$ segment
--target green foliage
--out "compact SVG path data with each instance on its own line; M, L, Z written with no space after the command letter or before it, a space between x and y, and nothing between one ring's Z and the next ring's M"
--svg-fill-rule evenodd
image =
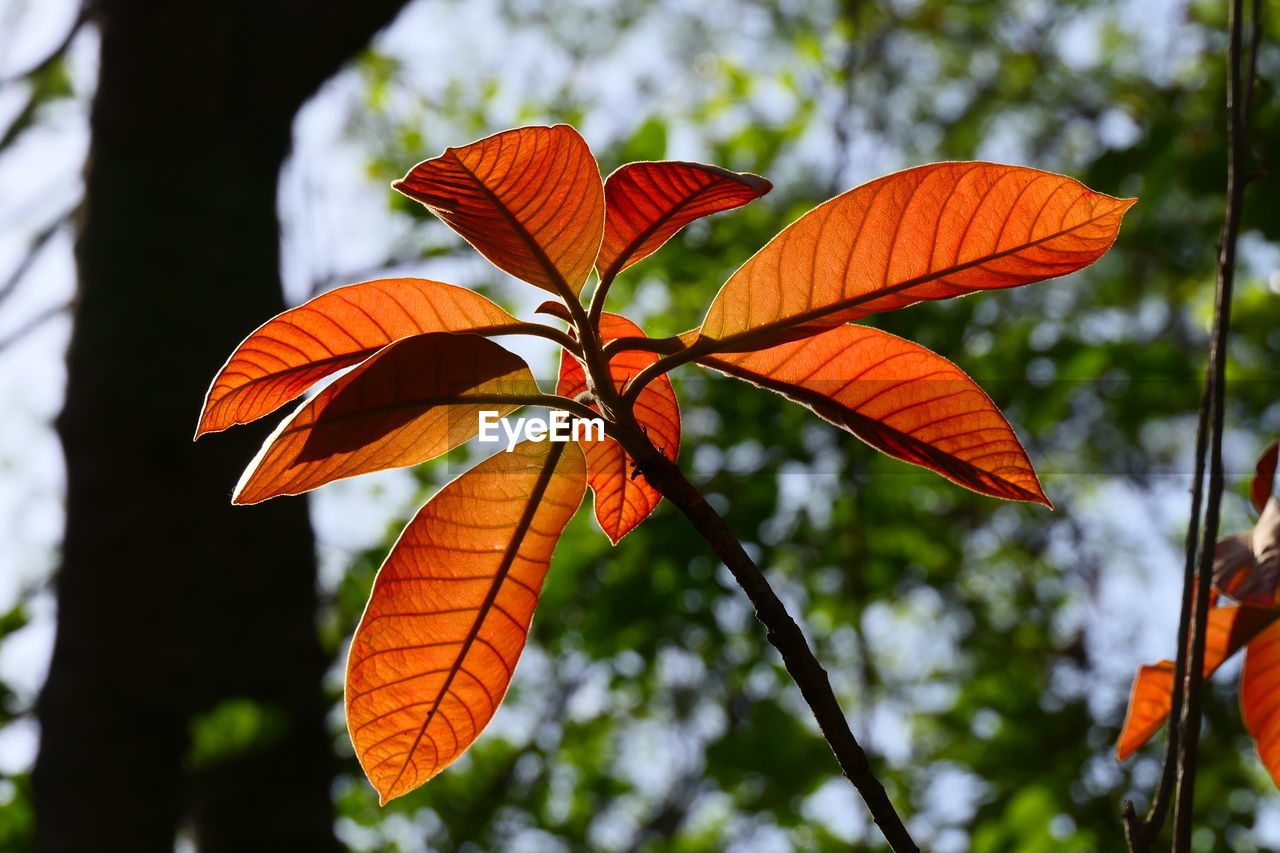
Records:
M266 747L282 735L288 727L287 717L280 709L244 698L224 700L208 711L193 718L189 725L189 745L186 758L186 765L192 770L204 769Z

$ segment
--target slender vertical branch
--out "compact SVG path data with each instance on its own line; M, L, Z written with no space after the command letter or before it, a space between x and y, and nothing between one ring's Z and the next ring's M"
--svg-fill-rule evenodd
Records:
M1244 52L1242 0L1229 0L1229 32L1227 62L1227 203L1220 237L1215 294L1215 307L1206 380L1199 407L1190 516L1186 544L1183 590L1168 739L1160 781L1145 819L1138 820L1132 802L1125 802L1123 815L1126 843L1130 853L1146 853L1159 835L1174 798L1174 853L1190 851L1196 770L1201 721L1206 632L1212 577L1212 564L1218 533L1224 477L1221 453L1225 410L1225 375L1237 241L1247 176L1243 170L1248 151L1248 130L1261 25L1261 4L1254 0L1250 20L1251 33L1248 51ZM1207 496L1205 490L1206 462L1208 469Z
M1191 505L1185 544L1183 591L1177 635L1179 639L1176 657L1170 716L1170 720L1181 720L1188 647L1186 641L1189 632L1194 596L1199 535L1201 524L1209 413L1209 383L1207 379L1199 403L1194 457ZM1179 748L1179 725L1170 725L1159 783L1146 816L1140 821L1131 801L1125 801L1123 815L1126 841L1129 853L1146 853L1163 826L1174 789Z
M1184 677L1184 701L1179 725L1173 850L1177 853L1190 853L1195 784L1202 712L1203 672L1213 558L1218 532L1224 477L1222 458L1225 400L1225 377L1237 243L1246 179L1244 172L1248 133L1247 92L1253 88L1254 60L1243 57L1243 0L1231 0L1229 16L1229 43L1227 61L1228 148L1227 153L1227 203L1220 242L1208 387L1210 418L1207 499L1189 640L1189 661ZM1251 47L1257 46L1260 6L1253 5ZM1247 70L1242 81L1242 65Z

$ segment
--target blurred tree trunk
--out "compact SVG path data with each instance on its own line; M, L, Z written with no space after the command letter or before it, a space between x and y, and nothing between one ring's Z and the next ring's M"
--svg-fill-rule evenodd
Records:
M330 797L332 770L320 681L326 662L316 638L313 540L303 499L284 499L254 508L231 508L229 491L265 433L249 427L191 444L200 401L215 370L242 336L283 307L278 269L277 184L295 113L308 96L391 19L405 0L372 0L358 4L288 0L191 4L136 0L101 0L94 9L102 34L100 76L91 119L92 145L77 253L81 291L68 359L67 398L58 425L67 461L67 517L63 559L57 582L59 617L51 670L38 707L43 736L34 779L41 851L173 851L175 831L188 820L201 850L335 850ZM191 720L230 699L249 699L278 720L266 742L211 765L193 766L188 758Z

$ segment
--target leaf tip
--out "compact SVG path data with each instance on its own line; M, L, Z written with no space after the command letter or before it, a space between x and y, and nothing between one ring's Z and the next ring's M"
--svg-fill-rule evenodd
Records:
M766 195L773 190L773 184L767 179L753 173L739 173L739 181L755 192L760 196Z
M566 322L570 322L570 316L567 308L563 303L553 300L543 301L532 313L549 315Z
M201 414L191 441L195 442L205 435L223 431L230 425L220 423L214 419L210 410L206 408Z
M1032 482L1030 486L1025 488L1031 496L1025 500L1043 506L1051 511L1057 510L1055 505L1045 492L1043 487L1033 469L1031 473L1032 478Z
M414 170L412 170L404 178L391 183L391 187L405 196L425 206L433 212L452 213L458 206L458 199L429 192L414 186L410 181Z
M231 504L235 506L246 506L258 503L274 495L269 494L263 495L260 489L250 490L254 485L254 477L257 467L257 459L253 464L245 471L233 490L231 500Z

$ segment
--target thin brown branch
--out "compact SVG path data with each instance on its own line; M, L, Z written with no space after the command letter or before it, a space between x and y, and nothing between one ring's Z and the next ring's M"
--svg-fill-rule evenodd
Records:
M1254 60L1243 55L1243 0L1231 0L1227 65L1228 148L1227 153L1227 203L1220 241L1208 383L1210 413L1207 500L1189 639L1189 660L1184 679L1185 698L1179 723L1173 853L1188 853L1191 849L1194 796L1202 713L1203 671L1213 559L1218 533L1224 478L1222 455L1225 401L1225 377L1237 243L1246 180L1244 169L1248 148L1248 93L1253 87ZM1252 45L1257 45L1260 6L1254 5Z
M1202 712L1201 700L1212 561L1218 532L1223 479L1221 452L1225 399L1224 379L1237 239L1247 177L1243 167L1248 148L1248 127L1252 104L1257 53L1261 30L1261 8L1257 0L1252 4L1251 36L1247 59L1242 59L1242 0L1232 0L1230 8L1227 105L1228 109L1227 202L1220 240L1210 359L1199 407L1190 516L1186 541L1183 588L1169 732L1160 781L1145 819L1139 820L1132 803L1127 801L1122 812L1126 843L1130 853L1146 853L1159 836L1176 790L1174 851L1190 850L1195 778ZM1201 518L1207 455L1209 467L1208 495L1201 537ZM1247 68L1241 81L1241 63Z
M662 354L671 354L681 350L686 346L680 337L655 338L623 336L610 341L603 346L603 352L606 359L611 358L615 353L623 351L644 351Z
M600 319L603 313L608 292L617 274L617 269L611 269L604 272L600 277L591 297L587 314L588 320L592 325L598 327Z
M581 348L576 340L560 329L538 323L526 322L497 328L481 333L486 336L527 335L545 338L555 343L576 355L581 355Z
M767 640L778 650L788 671L809 706L844 775L853 783L894 853L918 853L918 849L869 763L869 759L853 734L825 672L800 629L766 579L724 521L696 487L687 480L679 467L656 449L635 418L631 405L646 382L661 374L663 364L685 363L701 353L697 344L661 359L639 374L622 396L617 392L601 346L599 333L580 303L573 299L566 304L583 349L583 359L592 391L611 422L605 428L618 441L650 485L679 508L730 571L751 602L758 620L764 625Z
M1194 457L1191 505L1185 544L1183 589L1177 635L1179 641L1175 659L1175 672L1169 720L1181 720L1188 647L1186 641L1190 626L1196 580L1196 563L1199 553L1198 545L1202 514L1203 490L1208 432L1210 383L1207 377L1199 404ZM1145 818L1139 821L1132 803L1126 800L1122 814L1129 853L1146 853L1162 829L1174 789L1181 728L1176 724L1170 724L1159 783Z
M656 450L641 430L627 423L618 427L618 438L648 482L668 499L688 518L745 591L766 631L766 638L778 650L788 671L814 715L843 772L859 792L893 852L919 851L870 765L869 760L853 734L831 686L827 673L818 661L800 629L766 579L715 509L707 502L699 490L686 479L679 467Z

